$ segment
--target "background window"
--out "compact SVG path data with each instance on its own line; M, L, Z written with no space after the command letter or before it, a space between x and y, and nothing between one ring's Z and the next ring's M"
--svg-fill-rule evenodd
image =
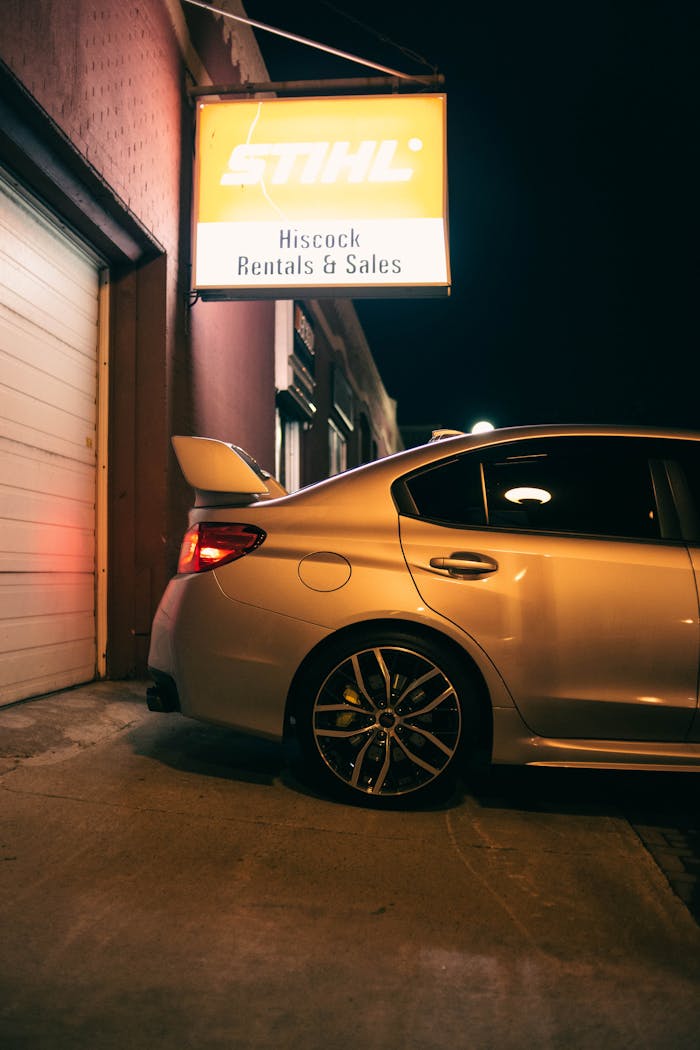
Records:
M345 470L347 466L347 445L345 436L333 422L329 419L328 423L329 445L329 476L339 473Z
M277 423L276 474L278 479L288 492L296 491L301 486L301 441L302 423L296 419L290 419L278 413Z

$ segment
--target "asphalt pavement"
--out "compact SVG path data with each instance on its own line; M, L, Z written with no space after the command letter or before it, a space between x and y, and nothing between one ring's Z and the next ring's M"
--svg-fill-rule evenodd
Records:
M144 681L100 682L0 708L0 1042L2 1050L324 1050L520 1050L527 1045L552 1050L695 1050L700 1022L700 934L695 776L510 769L468 784L440 810L379 813L332 803L305 790L282 748L182 718L147 711Z

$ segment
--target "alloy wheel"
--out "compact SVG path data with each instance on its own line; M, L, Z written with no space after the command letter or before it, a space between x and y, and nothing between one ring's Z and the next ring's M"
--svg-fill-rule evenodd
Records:
M328 674L315 697L312 712L312 735L319 753L326 766L347 788L367 794L384 797L402 796L424 788L439 778L451 763L459 746L462 719L458 694L444 671L427 656L407 648L389 645L380 645L355 652L338 663Z

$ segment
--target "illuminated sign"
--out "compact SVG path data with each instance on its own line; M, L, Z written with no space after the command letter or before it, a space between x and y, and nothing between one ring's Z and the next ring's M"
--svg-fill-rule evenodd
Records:
M448 294L450 281L447 224L446 163L446 96L433 94L337 98L242 100L198 104L195 174L193 287L205 298L238 298L349 295Z

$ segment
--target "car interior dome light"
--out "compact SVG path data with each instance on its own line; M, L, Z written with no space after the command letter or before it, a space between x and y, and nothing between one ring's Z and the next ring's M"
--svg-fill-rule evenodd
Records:
M526 501L536 502L542 504L549 502L552 498L551 493L544 489L532 487L518 487L505 491L505 497L509 502L521 504Z

